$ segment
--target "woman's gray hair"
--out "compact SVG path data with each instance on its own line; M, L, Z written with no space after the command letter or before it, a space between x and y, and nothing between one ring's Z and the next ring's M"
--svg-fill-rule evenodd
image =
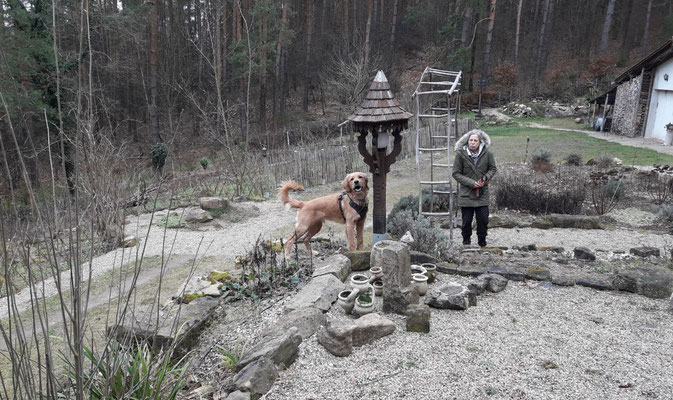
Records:
M484 133L482 130L476 129L472 129L472 130L468 132L468 140L471 136L475 135L479 137L480 142L484 142Z

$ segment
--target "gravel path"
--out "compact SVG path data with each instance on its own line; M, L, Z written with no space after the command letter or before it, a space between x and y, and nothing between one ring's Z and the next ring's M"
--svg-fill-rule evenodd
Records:
M637 295L614 292L601 292L582 287L559 288L538 283L510 282L506 290L497 294L486 294L479 297L478 305L465 311L432 310L431 333L406 333L403 316L385 315L395 321L397 328L394 333L371 344L355 349L349 357L334 357L318 344L315 335L302 343L298 360L284 372L268 394L266 399L333 399L356 398L389 399L580 399L669 399L673 390L673 346L673 325L664 300L653 300ZM339 307L331 307L328 319L349 319ZM459 277L440 275L442 281L465 280Z

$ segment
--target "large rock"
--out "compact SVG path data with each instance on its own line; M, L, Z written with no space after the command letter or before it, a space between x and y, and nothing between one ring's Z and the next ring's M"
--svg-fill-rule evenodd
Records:
M551 221L547 219L537 219L531 223L531 228L543 229L545 230L554 228L554 223Z
M383 304L382 308L384 312L392 312L404 314L408 305L414 301L414 291L411 285L410 256L409 247L405 244L399 242L387 240L377 242L373 247L371 254L371 267L381 267L383 271L383 280L385 288L383 295Z
M275 337L268 338L264 338L255 346L249 351L245 353L237 365L237 369L243 368L250 363L261 358L266 358L273 361L279 368L285 368L291 365L296 358L298 351L298 347L302 340L302 338L296 327L293 327Z
M673 292L673 273L655 266L646 266L644 267L633 268L617 271L614 277L612 284L615 289L640 294L647 297L664 299L669 297Z
M470 301L469 297L472 292L462 285L456 282L451 282L446 285L438 289L435 289L431 291L429 296L426 296L425 303L432 307L443 309L465 310L469 307Z
M285 307L285 312L288 313L295 310L308 307L315 307L320 310L326 312L336 300L339 292L345 289L344 283L333 275L324 275L312 279L309 283L300 290Z
M429 333L430 329L430 325L431 313L429 307L424 304L422 305L411 305L407 308L406 325L406 331L412 332Z
M494 293L498 293L504 290L508 283L508 279L498 274L491 273L487 274L482 274L479 278L487 282L485 289L489 291Z
M599 217L593 216L571 215L567 214L551 214L546 218L552 222L555 228L565 228L588 229L600 229Z
M394 332L396 327L393 321L376 313L370 313L361 317L354 322L354 327L352 331L353 342L353 346L356 347L371 343L378 339L391 334Z
M547 281L551 279L551 274L549 270L543 267L536 266L538 267L531 267L527 269L524 276L528 279L543 281Z
M575 276L568 274L555 274L557 273L553 274L551 278L551 282L556 285L563 286L573 286L576 284L576 280Z
M644 246L640 247L630 248L630 254L641 257L651 257L649 256L659 257L660 255L660 251L658 248L654 247L646 246Z
M353 338L351 333L354 328L353 323L333 322L320 328L317 335L317 341L329 352L333 355L340 357L348 356L353 352Z
M508 218L495 215L490 215L488 223L489 228L513 228L517 226L516 221Z
M214 218L210 213L206 211L201 209L191 208L185 212L184 220L189 223L201 223L210 221Z
M351 268L352 272L365 271L369 270L370 266L371 250L358 250L356 251L348 251L343 254L348 257L351 263Z
M487 272L491 274L496 274L501 276L509 280L518 281L525 281L525 274L519 271L515 270L511 270L500 267L492 267L494 268L489 268Z
M347 256L340 254L335 254L320 262L316 266L313 275L314 278L320 276L330 274L336 277L343 282L347 278L351 271L351 262Z
M576 277L575 281L577 286L582 286L592 288L598 290L605 290L605 291L614 289L611 283L605 280L597 278L591 277Z
M200 208L207 211L215 211L217 212L222 211L228 208L229 204L228 200L223 198L217 197L200 197L199 202Z
M595 255L590 249L586 247L580 246L581 247L576 247L574 250L574 255L576 259L593 261L597 260Z
M249 393L251 399L255 400L260 398L270 390L278 376L278 372L275 365L271 360L264 358L260 358L250 363L244 368L234 377L233 382L235 386L239 391Z
M295 310L281 317L276 323L265 330L262 335L263 337L270 336L277 336L280 332L284 332L293 327L297 328L299 333L303 340L305 340L312 336L320 327L326 324L326 317L324 313L315 307L308 307Z
M124 237L120 244L120 247L126 248L133 247L137 245L137 238L134 236L127 236L125 237Z

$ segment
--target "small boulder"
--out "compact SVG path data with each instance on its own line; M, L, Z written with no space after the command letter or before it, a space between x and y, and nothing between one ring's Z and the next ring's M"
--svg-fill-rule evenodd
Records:
M617 271L613 280L612 284L615 289L639 294L651 298L659 298L664 299L669 297L673 292L673 273L657 266L643 266L645 267L633 268Z
M369 270L370 266L371 250L357 250L355 251L348 251L343 254L348 257L351 263L351 268L352 272L365 271Z
M566 250L563 247L559 246L542 246L538 247L538 250L543 251L548 251L558 253L562 253Z
M361 317L354 322L354 328L352 331L352 338L353 346L358 347L372 342L378 339L391 334L394 332L396 327L393 321L376 313L370 313Z
M251 399L259 399L270 390L278 376L278 372L275 365L271 360L264 358L260 358L250 363L244 368L234 377L233 382L235 386L239 391L249 393Z
M128 236L124 237L120 244L121 247L126 248L134 247L136 246L138 242L136 237L134 236Z
M251 396L250 393L237 390L230 393L226 396L226 400L251 400Z
M466 310L469 306L470 303L469 298L470 293L473 293L464 286L456 282L451 282L446 285L438 289L435 289L431 291L429 296L426 295L425 303L432 307L443 309Z
M256 345L249 351L245 353L236 368L242 368L251 363L261 358L266 358L273 361L279 368L286 368L294 362L298 353L298 345L302 342L302 338L295 326L270 339L266 338Z
M595 261L596 260L596 256L595 255L591 250L586 247L580 246L581 247L576 247L574 250L574 255L576 259L583 260Z
M210 221L214 218L209 212L201 209L192 208L185 212L184 220L189 223L202 223Z
M223 198L217 197L200 197L199 202L200 208L207 211L222 211L228 208L229 204L228 200Z
M582 124L582 118L578 117L576 118L574 119L576 120L574 120L576 124Z
M351 333L354 328L353 323L333 322L320 328L317 335L317 341L331 354L338 357L344 357L350 355L353 350L353 338Z
M479 276L483 279L488 282L487 283L486 289L491 292L496 293L503 291L506 287L508 283L508 279L498 274L490 273Z
M653 247L647 246L644 246L640 247L630 248L630 254L641 257L651 257L649 256L659 257L660 255L660 249Z
M407 309L406 324L406 329L408 332L412 332L429 333L430 329L430 325L431 313L429 307L426 305L409 305Z
M343 282L347 278L351 271L351 262L347 256L340 254L335 254L320 262L316 266L313 275L314 278L320 276L329 274L334 276Z
M327 311L337 299L339 292L345 289L345 286L341 280L332 275L325 275L314 278L295 295L285 307L285 311L288 312L307 307L315 307L322 311Z
M560 286L574 286L576 283L576 278L573 276L569 274L553 274L551 278L551 283Z
M202 290L201 292L204 296L219 297L221 294L220 288L220 284L219 283L215 283Z

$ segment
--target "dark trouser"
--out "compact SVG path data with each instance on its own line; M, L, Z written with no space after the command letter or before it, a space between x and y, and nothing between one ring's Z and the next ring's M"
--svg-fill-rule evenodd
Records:
M479 243L484 243L487 235L487 231L489 212L488 206L482 206L478 207L461 207L462 221L462 236L464 241L469 241L472 234L472 225L473 215L476 214L477 226L477 235Z

